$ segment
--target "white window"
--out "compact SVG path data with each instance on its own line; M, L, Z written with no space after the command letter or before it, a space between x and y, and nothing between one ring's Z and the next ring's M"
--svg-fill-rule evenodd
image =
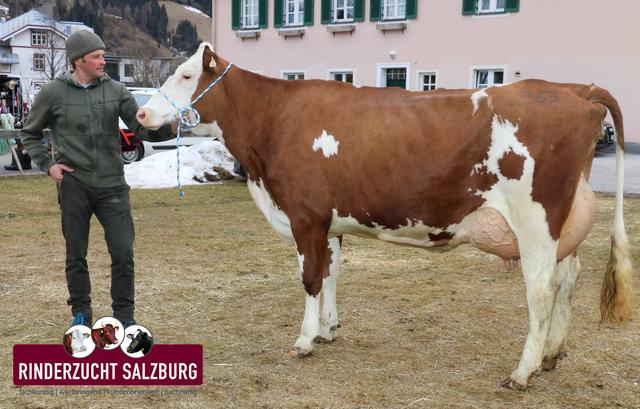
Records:
M305 76L304 72L283 72L282 74L282 78L286 80L304 80Z
M354 7L355 0L333 0L333 22L349 22L353 21L354 17Z
M259 0L242 0L242 28L246 29L253 28L257 28L259 25Z
M36 71L44 71L45 69L45 54L38 53L34 53L36 54L33 54L33 70Z
M125 64L124 67L124 76L127 77L133 77L134 75L134 64Z
M46 45L46 31L44 30L39 30L33 29L35 30L31 30L31 44L34 46L42 46Z
M436 72L423 72L419 74L419 80L418 84L419 90L423 91L434 90L437 88L437 76Z
M330 73L330 77L332 80L350 83L353 84L353 80L354 76L353 71L336 71Z
M479 69L474 71L474 88L484 88L495 85L504 84L504 70L500 69Z
M285 0L285 26L299 26L304 24L304 0Z
M505 0L478 0L478 14L487 13L501 13L505 11Z
M402 19L406 19L406 0L383 0L383 20Z

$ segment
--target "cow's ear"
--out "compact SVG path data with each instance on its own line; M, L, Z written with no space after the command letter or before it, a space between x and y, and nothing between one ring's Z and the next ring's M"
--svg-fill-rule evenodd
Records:
M131 334L127 334L127 336L126 337L130 339L133 339L133 335Z
M204 47L203 54L203 70L205 71L209 71L214 72L216 67L217 67L216 57L214 51L210 49L208 45Z

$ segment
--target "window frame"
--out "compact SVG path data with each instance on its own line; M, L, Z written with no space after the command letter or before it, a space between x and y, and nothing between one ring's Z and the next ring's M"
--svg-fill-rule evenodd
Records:
M406 81L405 90L411 90L411 63L401 62L397 63L380 63L376 64L376 87L386 87L386 70L394 68L406 68Z
M432 84L434 88L428 90L434 90L439 88L439 76L437 70L417 70L416 91L428 91L424 89L424 79L427 75L435 77L435 82Z
M283 27L301 27L305 25L305 0L275 0L278 1L284 1L284 6ZM289 11L289 4L294 3L294 11L292 12ZM289 24L289 18L290 14L294 16L294 22ZM295 9L297 5L297 10Z
M31 45L34 46L39 47L46 46L47 44L47 30L39 29L31 29Z
M241 0L240 8L240 29L247 30L251 30L260 28L260 0ZM246 15L247 9L250 4L254 4L254 14L252 14L248 17L255 19L255 24L249 25L245 24L248 16Z
M494 86L499 86L507 84L508 72L508 67L505 65L501 65L498 64L494 65L484 65L474 66L470 67L470 76L469 87L475 89L475 88L484 89ZM486 87L479 87L476 81L478 71L489 71L490 73L489 79ZM503 82L500 84L496 84L493 80L496 71L501 71L503 74Z
M381 5L381 21L388 21L407 20L407 0L382 0ZM393 16L389 17L386 12L389 6L389 3L393 3L396 14ZM400 7L400 2L404 2L404 13L401 17L398 12Z
M307 74L306 70L294 69L290 69L286 70L282 70L280 73L280 78L284 80L304 80L307 78ZM298 76L302 75L302 78L298 78L292 79L285 78L289 75L294 75Z
M46 67L46 57L44 53L34 53L33 56L32 67L33 71L44 72ZM40 62L41 64L41 69L39 66Z
M485 1L489 1L489 9L482 9L482 4L485 0L477 0L477 15L492 14L501 14L506 13L506 0L487 0ZM502 1L502 8L498 8L498 1Z
M328 70L327 75L327 79L330 80L338 81L348 83L354 85L355 85L356 77L356 70L353 68L333 68ZM334 77L337 75L349 75L347 74L351 74L352 78L352 82L338 80Z
M348 16L348 10L351 9L352 17L348 18L338 19L337 16L339 9L337 4L339 0L331 0L331 23L339 24L342 23L351 23L355 21L356 4L356 0L350 0L353 2L350 8L348 5L349 0L343 0L344 4L342 9Z
M135 64L131 63L127 63L123 64L123 77L132 78L134 77L135 71ZM127 71L130 66L131 73L130 71L130 74L132 75L128 75Z

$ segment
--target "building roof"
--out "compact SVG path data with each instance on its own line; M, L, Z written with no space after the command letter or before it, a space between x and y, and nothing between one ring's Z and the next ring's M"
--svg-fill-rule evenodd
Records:
M0 41L5 41L30 28L49 28L59 33L62 37L66 38L79 29L83 29L93 31L93 29L81 23L73 22L59 22L46 14L34 9L4 22L0 22Z

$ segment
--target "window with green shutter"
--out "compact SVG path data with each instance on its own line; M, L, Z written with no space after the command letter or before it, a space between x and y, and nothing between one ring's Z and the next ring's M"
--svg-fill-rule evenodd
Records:
M274 25L276 28L287 27L292 27L306 25L313 25L314 15L314 0L274 0Z
M462 15L469 15L496 14L503 13L513 13L519 11L519 0L463 0L463 6Z
M391 20L398 20L413 19L417 18L417 6L418 0L371 0L371 10L370 21Z
M248 30L267 27L267 0L232 0L232 30L248 29Z
M364 20L364 0L321 0L321 20L322 24L330 24L349 23Z

